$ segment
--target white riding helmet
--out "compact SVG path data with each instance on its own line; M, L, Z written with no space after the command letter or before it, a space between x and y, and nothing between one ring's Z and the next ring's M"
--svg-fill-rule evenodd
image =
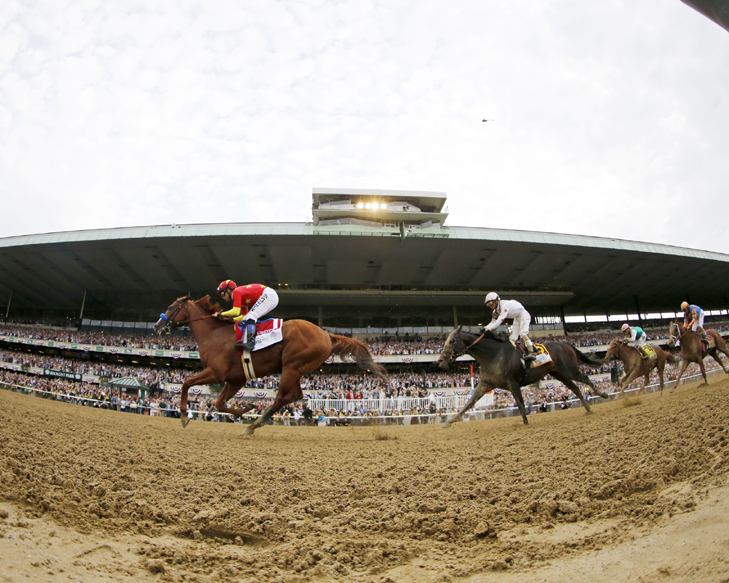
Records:
M621 328L621 331L626 331L631 328L630 327L629 324L625 323L624 323Z
M499 295L494 292L490 292L486 295L484 303L488 303L492 301L499 301L500 299Z
M689 305L688 302L684 301L681 305L681 310L684 311L688 308Z

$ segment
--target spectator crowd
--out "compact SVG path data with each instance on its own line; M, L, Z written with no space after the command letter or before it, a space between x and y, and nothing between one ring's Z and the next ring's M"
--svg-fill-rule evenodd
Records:
M416 417L445 415L456 412L437 407L433 396L445 389L460 389L467 395L472 383L470 375L462 372L401 372L391 375L390 385L370 375L319 373L302 378L302 390L312 402L328 402L331 406L308 410L308 401L292 404L274 418L282 423L321 423L348 424L352 418ZM134 396L104 385L29 374L24 371L11 371L0 368L0 383L21 387L54 398L89 406L155 416L179 416L179 396L174 392L162 390L171 385L177 385L194 372L180 368L117 364L86 358L69 358L5 349L0 351L0 361L48 370L89 375L111 379L133 375L152 390L143 396ZM115 334L13 324L0 325L0 334L61 342L109 346L190 351L198 349L190 336L162 337L135 334ZM370 338L367 342L373 355L406 354L439 354L445 339L442 335L424 338L419 335L385 336ZM568 407L574 395L560 384L547 377L543 384L523 387L524 401L531 412ZM584 348L607 345L620 332L600 330L550 338L547 340L566 341ZM190 394L189 409L193 417L213 421L231 421L230 417L218 414L213 405L214 397ZM605 377L614 365L609 363L603 366L588 366L583 368L601 390L612 392L614 385ZM511 393L496 389L492 410L515 408ZM275 389L279 383L276 375L249 382L248 388ZM667 339L668 334L665 328L645 329L651 340ZM258 414L273 401L255 398L256 407L246 418ZM386 408L374 409L365 405L367 401L390 402ZM712 322L711 326L721 332L729 331L729 322ZM676 369L667 369L667 382L676 377ZM698 365L691 364L686 375L698 373ZM706 360L707 370L718 369L718 364ZM242 406L246 400L234 399L231 406ZM584 387L587 398L594 396L590 388ZM655 371L651 382L657 382Z

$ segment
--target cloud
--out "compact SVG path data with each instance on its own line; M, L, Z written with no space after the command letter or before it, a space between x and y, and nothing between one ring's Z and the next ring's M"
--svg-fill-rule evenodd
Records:
M729 84L727 32L679 2L527 3L470 2L449 6L430 0L386 3L317 0L294 3L111 3L87 2L27 4L5 3L0 10L0 176L13 220L0 235L146 224L236 221L301 221L309 215L312 186L447 191L451 224L587 234L656 242L729 252L723 229L729 113L722 104ZM27 213L29 199L39 210Z

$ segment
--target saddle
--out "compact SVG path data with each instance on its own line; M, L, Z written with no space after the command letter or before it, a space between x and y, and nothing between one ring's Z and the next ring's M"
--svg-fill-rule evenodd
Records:
M524 357L529 353L522 339L518 338L515 344L515 346L520 353L520 357L526 368L535 368L544 365L552 360L547 348L542 344L533 343L534 353L536 359L532 361L525 361Z

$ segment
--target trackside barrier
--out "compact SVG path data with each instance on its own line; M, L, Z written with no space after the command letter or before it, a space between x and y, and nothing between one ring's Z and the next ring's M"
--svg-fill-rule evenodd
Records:
M422 398L410 397L400 397L377 399L308 399L308 405L313 411L320 410L330 411L332 410L358 413L363 409L367 412L372 411L387 412L408 411L414 408L427 409L434 403L437 410L459 409L467 403L471 395L465 395L441 397L426 397Z
M433 399L427 398L364 399L360 400L334 399L309 399L309 404L311 409L344 411L345 417L324 415L325 425L332 425L346 417L352 425L404 425L434 423L442 423L453 417L471 396L459 396L457 397L435 397L438 413L433 414L425 413L412 415L404 411L416 407L427 409ZM70 403L81 405L112 409L112 403L87 397L37 389L21 385L0 381L0 388ZM496 409L471 409L464 417L464 421L491 419L519 415L518 408L514 405L508 408ZM248 412L243 418L234 419L231 414L188 409L188 417L194 420L203 420L207 418L238 423L250 423L260 415ZM392 412L388 414L381 414L379 410L372 408L367 409L373 416L356 414L347 407L352 403L360 408L367 402L377 402L394 403L391 407L381 410ZM137 407L136 413L157 416L170 416L179 417L179 409L166 409L145 407ZM680 385L684 385L701 379L701 373L681 378ZM561 409L563 401L549 402L547 412ZM656 383L647 386L644 392L648 393L660 390L660 385ZM570 408L581 407L580 401L575 398L566 401ZM273 419L276 424L295 424L293 417L289 420L281 419ZM591 396L586 399L592 404L606 401L598 396ZM713 377L724 372L719 369L706 372L708 377ZM676 381L665 381L665 390L670 390ZM638 387L633 389L625 389L624 394L637 392L642 389ZM618 392L609 393L610 398L617 398ZM453 405L445 405L448 399L453 400ZM404 406L401 414L399 405L402 401ZM442 408L438 403L438 399L443 399Z

